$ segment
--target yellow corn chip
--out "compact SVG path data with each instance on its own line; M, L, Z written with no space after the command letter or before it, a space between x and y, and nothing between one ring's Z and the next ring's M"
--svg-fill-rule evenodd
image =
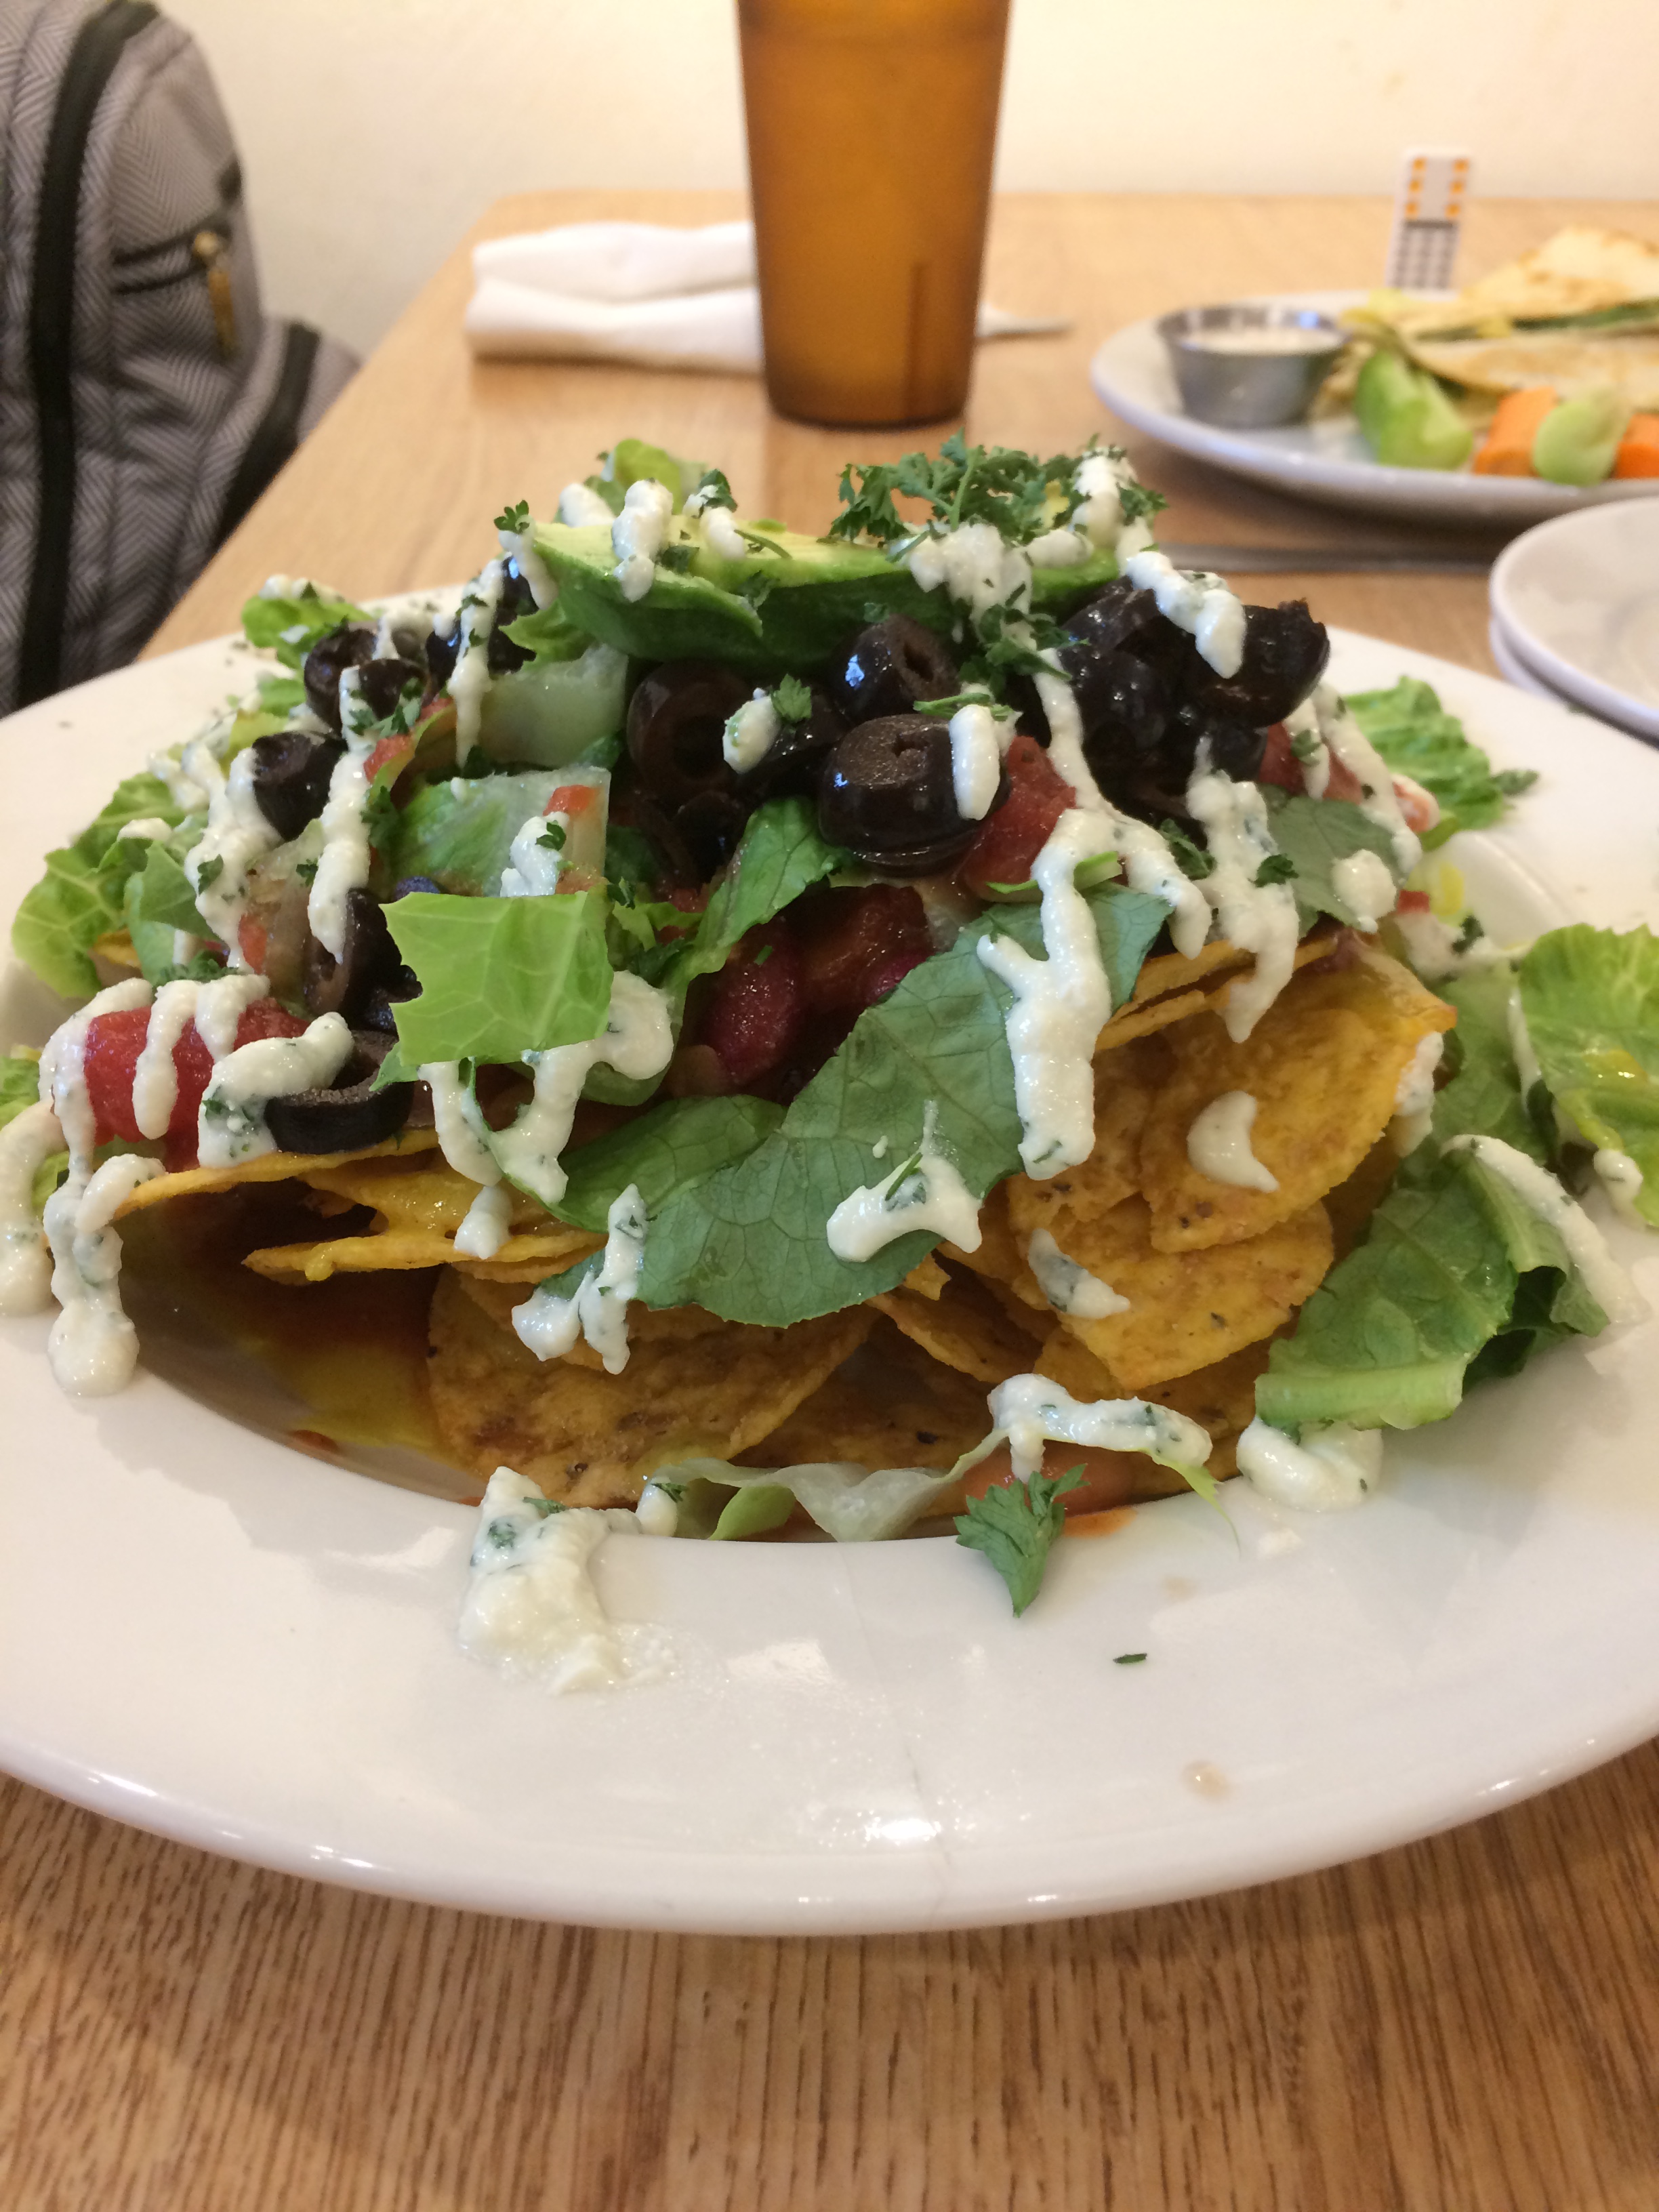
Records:
M325 1280L337 1273L361 1273L429 1267L446 1264L455 1258L453 1242L435 1229L392 1229L316 1243L263 1248L247 1255L246 1266L271 1279L302 1279L312 1284ZM603 1244L605 1239L586 1231L556 1224L545 1231L507 1237L489 1265L512 1268L514 1273L494 1277L496 1281L539 1281Z
M1331 1265L1333 1245L1329 1219L1318 1204L1244 1243L1170 1254L1153 1249L1148 1204L1137 1195L1096 1219L1060 1212L1050 1230L1062 1251L1130 1302L1127 1311L1098 1321L1062 1316L1062 1322L1133 1394L1217 1362L1272 1334L1316 1289Z
M479 1186L448 1164L441 1153L429 1152L420 1158L358 1158L342 1164L325 1163L307 1170L301 1178L315 1190L374 1209L387 1227L396 1230L435 1230L451 1237L465 1218L478 1193ZM539 1202L507 1186L511 1203L510 1226L516 1231L558 1226Z
M938 1248L942 1257L971 1270L982 1278L1012 1285L1021 1275L1029 1276L1020 1246L1016 1243L1008 1211L1008 1183L996 1185L985 1199L979 1213L981 1241L971 1253L946 1241Z
M975 1381L940 1364L886 1321L879 1321L867 1342L776 1427L763 1443L742 1455L744 1464L775 1468L828 1462L854 1462L872 1470L896 1467L948 1468L985 1436L990 1425L984 1390Z
M1302 1212L1354 1172L1393 1117L1397 1085L1423 1038L1452 1025L1454 1012L1386 954L1360 945L1350 964L1295 975L1244 1042L1234 1043L1217 1014L1209 1012L1167 1033L1175 1070L1158 1092L1140 1142L1139 1185L1152 1208L1153 1243L1162 1251L1195 1250L1242 1241ZM1279 1184L1271 1193L1215 1181L1188 1158L1188 1133L1199 1112L1225 1093L1245 1091L1258 1102L1249 1150Z
M1127 1008L1138 1008L1154 1000L1176 991L1186 992L1224 970L1254 967L1254 955L1222 939L1204 945L1195 957L1173 953L1155 955L1144 961Z
M1063 1210L1083 1218L1098 1218L1139 1190L1141 1138L1154 1101L1171 1067L1167 1048L1162 1040L1139 1039L1098 1054L1094 1063L1095 1147L1088 1160L1042 1181L1016 1175L1006 1186L1009 1218L1022 1255L1034 1229L1052 1228L1055 1217ZM1047 1304L1027 1273L1037 1300Z
M306 1179L320 1171L356 1162L418 1153L435 1148L438 1139L434 1129L408 1128L376 1146L330 1154L264 1153L227 1168L197 1168L163 1175L137 1185L116 1211L117 1218L177 1197L229 1189L241 1185Z
M614 1376L560 1360L543 1364L480 1302L491 1298L503 1312L518 1301L503 1296L499 1286L463 1280L446 1272L434 1293L428 1375L435 1418L449 1452L482 1480L503 1462L532 1479L556 1502L575 1505L631 1504L653 1469L684 1455L708 1455L728 1459L761 1442L852 1352L871 1328L871 1315L860 1306L781 1330L718 1322L710 1331L639 1341L623 1372Z
M904 1278L902 1288L929 1300L937 1300L947 1286L950 1278L936 1259L931 1255L925 1258Z
M929 1301L902 1287L872 1298L868 1304L888 1316L902 1333L943 1364L989 1386L1030 1369L1033 1348L1026 1330L1013 1327L1000 1307L975 1283L960 1277L951 1281L936 1301Z

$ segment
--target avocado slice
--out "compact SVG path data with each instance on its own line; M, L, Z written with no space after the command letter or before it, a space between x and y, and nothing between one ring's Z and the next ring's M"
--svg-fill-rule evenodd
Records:
M615 578L616 556L605 526L573 527L556 523L536 526L536 546L558 584L561 607L581 629L638 659L653 661L686 658L707 659L767 673L810 673L825 665L860 629L890 613L905 613L946 635L953 632L962 611L941 592L924 592L902 563L891 561L881 548L769 529L758 533L776 552L757 550L740 561L723 559L689 536L680 540L688 564L681 568L659 563L649 593L632 604L623 598ZM1032 593L1036 611L1056 617L1117 575L1115 556L1103 550L1079 568L1036 570Z

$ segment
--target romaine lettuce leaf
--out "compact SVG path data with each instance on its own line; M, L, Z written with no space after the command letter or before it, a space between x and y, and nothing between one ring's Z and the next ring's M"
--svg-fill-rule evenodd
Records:
M1540 939L1520 964L1519 984L1527 1025L1547 1085L1557 1103L1592 1146L1623 1150L1637 1163L1644 1178L1635 1203L1645 1219L1659 1224L1659 940L1644 927L1620 933L1577 925L1553 930Z
M67 997L83 998L96 991L100 981L89 952L98 939L122 927L127 855L119 855L120 867L104 870L124 824L145 817L158 817L176 826L182 814L161 780L146 773L125 779L95 819L70 845L46 854L45 875L24 896L12 926L12 944L18 955L49 988ZM138 844L132 866L144 849Z
M444 779L422 787L397 815L383 855L393 881L413 876L428 876L449 893L495 896L509 859L512 840L532 814L543 814L561 779L555 770L546 769L470 779Z
M39 1053L31 1049L15 1048L0 1060L0 1128L39 1099Z
M308 583L303 592L295 596L269 597L256 595L243 604L242 625L249 641L258 649L274 651L286 667L299 672L307 652L318 638L345 623L374 624L375 617L350 601L323 595Z
M905 1235L866 1264L841 1261L830 1251L825 1232L830 1214L851 1191L881 1176L875 1146L892 1162L921 1147L927 1107L937 1113L935 1141L977 1196L1018 1168L1020 1129L1003 1018L1010 996L979 961L974 946L985 932L997 930L1041 952L1041 914L1036 908L1006 908L969 926L950 951L927 960L860 1018L847 1041L790 1106L780 1127L744 1159L684 1189L653 1218L642 1267L641 1296L655 1307L694 1302L729 1318L779 1326L854 1304L897 1283L938 1241L925 1231ZM1089 896L1115 1006L1129 995L1146 951L1168 917L1164 902L1111 886Z
M1390 768L1413 778L1439 800L1442 820L1422 841L1427 849L1443 843L1457 830L1487 827L1502 817L1510 798L1529 788L1537 780L1533 771L1493 770L1486 756L1467 738L1460 720L1445 712L1431 685L1407 676L1392 688L1348 696L1346 702L1367 737Z
M396 1006L399 1060L404 1068L442 1061L518 1062L525 1051L591 1040L605 1030L612 973L605 948L604 896L586 891L530 898L471 897L412 893L383 909L400 954L421 981L421 994Z

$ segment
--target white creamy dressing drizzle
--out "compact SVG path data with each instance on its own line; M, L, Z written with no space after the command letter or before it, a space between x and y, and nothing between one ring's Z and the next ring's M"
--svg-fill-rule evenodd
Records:
M113 1215L139 1184L164 1172L159 1161L131 1154L119 1154L105 1162L88 1176L84 1160L72 1157L70 1175L46 1202L44 1224L54 1260L51 1286L62 1309L49 1335L48 1355L54 1376L64 1391L73 1395L104 1395L119 1389L130 1380L137 1363L137 1334L119 1301L120 1237L112 1225Z
M505 562L499 557L487 564L463 597L458 617L461 632L459 653L447 687L456 715L455 749L458 765L465 767L479 739L483 696L489 686L488 647L505 584Z
M135 818L123 824L117 834L117 842L142 840L147 842L164 841L171 836L173 826L161 817Z
M159 750L148 757L146 769L166 785L172 802L187 815L204 811L209 803L210 793L183 765L182 752L179 758L169 751Z
M327 1013L313 1021L301 1036L262 1038L236 1048L216 1065L203 1097L198 1125L198 1159L204 1168L223 1168L276 1150L266 1122L266 1110L270 1100L331 1085L354 1049L350 1030L339 1013Z
M905 562L918 587L928 592L943 587L952 600L966 606L976 619L994 605L1005 605L1013 613L1030 609L1032 566L1026 550L1009 543L994 524L981 521L965 523L949 532L927 531L909 550Z
M830 1216L825 1235L834 1256L852 1264L866 1261L894 1240L915 1231L925 1231L972 1253L981 1241L978 1202L966 1186L954 1164L938 1150L936 1107L930 1101L925 1109L921 1152L901 1162L881 1183L857 1188Z
M1346 1424L1310 1425L1303 1429L1299 1443L1257 1416L1243 1432L1237 1445L1238 1468L1258 1491L1278 1504L1304 1511L1322 1512L1357 1507L1379 1480L1383 1442L1380 1430L1357 1430Z
M725 761L737 774L747 773L760 763L777 739L782 723L770 693L757 688L750 700L739 706L724 724L722 750ZM725 513L722 508L711 513Z
M1361 848L1337 860L1331 870L1332 888L1363 933L1374 933L1382 919L1395 910L1399 890L1391 870L1376 853Z
M557 585L537 545L534 524L531 524L520 532L497 531L503 554L514 561L530 591L538 611L553 606L557 598Z
M1124 573L1138 588L1152 591L1161 614L1194 637L1200 657L1224 680L1236 675L1243 664L1245 636L1244 606L1219 577L1207 573L1182 571L1153 545L1128 556Z
M64 1146L64 1133L52 1104L43 1101L27 1108L0 1130L0 1317L16 1317L43 1311L50 1297L52 1258L32 1201L33 1180L47 1159Z
M1403 1158L1413 1151L1431 1133L1435 1091L1435 1075L1443 1055L1444 1036L1437 1030L1421 1038L1397 1085L1389 1134L1395 1150Z
M1285 726L1300 768L1304 792L1316 800L1324 798L1331 772L1331 756L1322 732L1316 691L1285 717Z
M1200 748L1200 766L1188 787L1188 811L1204 828L1214 866L1200 887L1215 912L1221 936L1256 957L1254 972L1231 984L1219 1010L1230 1037L1237 1043L1247 1038L1292 974L1300 928L1294 894L1289 884L1259 884L1255 879L1262 862L1276 851L1261 794L1255 783L1236 781L1205 766Z
M469 1653L534 1676L556 1692L619 1684L629 1671L623 1638L604 1612L590 1573L592 1557L607 1534L642 1533L635 1513L622 1509L553 1509L533 1482L504 1465L492 1474L481 1504L459 1623L459 1642Z
M631 603L645 598L652 586L656 559L664 548L672 510L672 496L665 487L653 479L641 479L628 487L622 511L611 523L612 547L617 557L614 574L624 599Z
M672 1056L673 1042L666 999L661 992L623 969L613 975L605 1031L596 1038L523 1055L534 1074L534 1096L507 1129L489 1133L487 1142L501 1171L520 1188L551 1208L563 1197L568 1180L559 1157L568 1141L582 1087L592 1067L605 1063L629 1079L641 1079L661 1073Z
M1019 1149L1028 1175L1042 1180L1088 1158L1094 1144L1093 1053L1112 1008L1093 915L1073 880L1076 868L1100 850L1101 816L1073 807L1062 814L1032 867L1041 894L1044 958L1036 958L1012 939L988 933L975 947L981 963L1015 995L1005 1020L1023 1133Z
M1490 1172L1499 1177L1528 1211L1557 1232L1586 1290L1615 1326L1643 1319L1650 1309L1626 1270L1613 1259L1599 1230L1551 1173L1519 1150L1492 1136L1466 1134L1451 1139L1441 1148L1445 1154L1467 1152Z
M236 1030L244 1011L269 994L269 980L256 974L234 974L204 984L180 979L163 985L155 997L143 1047L134 1070L131 1103L135 1121L143 1137L153 1139L165 1136L178 1100L178 1073L173 1052L192 1023L215 1064L234 1048Z
M504 897L551 896L556 892L566 847L546 836L550 824L568 840L572 817L562 810L548 814L535 813L527 817L510 842L508 863L502 870L498 894Z
M1125 515L1122 499L1124 489L1139 487L1133 464L1124 450L1107 448L1084 454L1073 476L1073 487L1082 500L1073 517L1072 530L1083 535L1092 547L1113 548L1122 562L1152 543L1152 518L1143 516L1130 521Z
M1211 1437L1196 1422L1174 1410L1136 1399L1080 1403L1053 1380L1029 1373L1010 1378L988 1393L988 1404L994 1427L1008 1437L1013 1473L1023 1480L1042 1469L1044 1443L1049 1441L1100 1449L1149 1452L1166 1459L1201 1466L1213 1449Z
M1322 683L1315 692L1315 703L1322 737L1331 754L1350 770L1360 784L1362 795L1358 804L1365 818L1387 832L1392 843L1398 875L1407 877L1423 858L1420 840L1405 822L1393 775L1334 686Z
M598 1267L585 1277L571 1296L559 1295L547 1283L538 1286L529 1300L512 1311L512 1323L518 1338L541 1361L566 1355L581 1337L599 1354L606 1373L622 1373L630 1358L626 1307L637 1295L648 1223L638 1187L630 1184L613 1202L607 1215L607 1240Z
M710 551L724 560L740 561L748 556L751 550L738 529L732 511L723 506L704 506L694 496L684 510L689 514L701 514L703 542Z
M348 894L368 884L373 860L365 817L370 787L366 764L378 741L372 709L361 696L361 672L353 668L343 673L338 688L345 749L331 771L327 798L319 821L323 842L307 902L309 928L336 961L344 957Z
M1634 1225L1649 1226L1636 1203L1644 1181L1643 1170L1628 1153L1619 1148L1596 1148L1592 1159L1593 1170L1603 1187L1620 1216Z
M1030 1233L1026 1256L1033 1274L1054 1312L1085 1320L1104 1320L1130 1310L1130 1301L1065 1254L1048 1229L1038 1227Z
M509 1237L513 1194L499 1182L483 1184L458 1228L453 1243L457 1255L481 1260L492 1259Z
M1505 1007L1506 1027L1510 1050L1523 1100L1529 1097L1534 1086L1543 1081L1541 1067L1529 1035L1519 988L1510 991Z
M1431 911L1416 908L1397 909L1392 920L1403 941L1411 966L1421 979L1430 983L1497 965L1509 957L1489 938L1480 935L1464 951L1458 950L1459 931Z
M573 481L563 487L559 496L556 519L568 527L610 527L614 520L612 511L602 495L581 481Z
M1195 1116L1188 1133L1187 1151L1189 1162L1201 1175L1218 1182L1267 1194L1277 1193L1279 1182L1253 1153L1249 1138L1258 1111L1258 1101L1249 1092L1233 1090L1215 1098Z
M459 1062L421 1064L417 1076L429 1086L433 1098L434 1126L442 1155L452 1168L470 1180L486 1186L499 1182L501 1170L489 1147L491 1133L470 1083L463 1079Z
M1000 781L1002 757L1013 734L1013 717L998 718L988 705L973 701L957 709L949 720L948 730L951 755L953 790L958 812L964 820L983 820L994 801Z
M250 868L283 841L258 805L253 788L254 753L251 744L236 754L227 774L213 751L211 737L204 736L186 746L182 761L187 775L207 794L207 817L202 836L185 855L183 866L204 919L225 946L229 964L244 969L248 964L239 939L250 893Z

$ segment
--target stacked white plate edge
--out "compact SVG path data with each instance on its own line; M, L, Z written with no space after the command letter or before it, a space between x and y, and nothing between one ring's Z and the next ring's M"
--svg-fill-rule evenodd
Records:
M1592 507L1545 521L1511 541L1494 565L1491 580L1489 642L1500 673L1519 688L1595 716L1648 742L1659 744L1659 486L1653 496Z

